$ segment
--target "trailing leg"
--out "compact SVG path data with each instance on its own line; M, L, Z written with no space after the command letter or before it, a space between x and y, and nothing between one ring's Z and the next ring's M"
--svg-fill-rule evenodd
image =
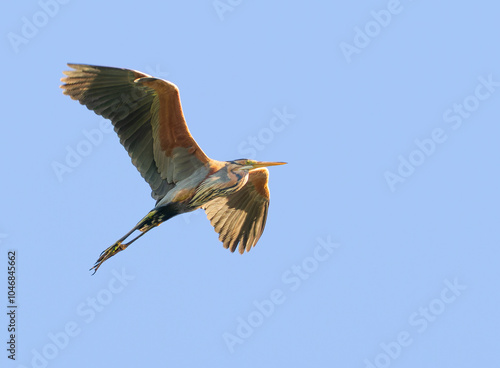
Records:
M152 210L130 231L112 245L102 252L95 264L90 270L94 270L94 274L99 268L103 262L125 249L136 240L154 227L158 226L162 222L158 220L156 214L157 214L157 210ZM142 232L137 236L127 243L123 243L129 236L133 234L137 230Z
M94 274L98 270L102 263L116 254L124 250L147 232L158 225L180 213L174 205L170 204L169 205L156 208L151 211L130 231L112 245L102 252L95 264L90 270L94 270ZM127 243L122 243L137 230L141 232L141 233Z

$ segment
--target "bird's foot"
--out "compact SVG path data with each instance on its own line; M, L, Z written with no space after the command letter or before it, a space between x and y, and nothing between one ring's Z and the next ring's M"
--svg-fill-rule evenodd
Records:
M105 261L125 249L134 242L154 227L158 226L161 222L165 221L164 216L157 217L158 211L154 209L149 212L147 216L142 219L134 228L121 238L114 244L102 252L95 264L90 270L94 270L94 274ZM126 239L138 229L141 233L131 240L126 243L123 243Z
M93 267L89 270L91 271L94 270L93 274L95 274L104 261L110 258L121 251L127 248L128 244L124 244L120 241L117 241L117 242L102 252L100 256Z

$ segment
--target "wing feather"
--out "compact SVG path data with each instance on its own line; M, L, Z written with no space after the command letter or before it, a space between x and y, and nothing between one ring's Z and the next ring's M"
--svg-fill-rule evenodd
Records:
M264 168L250 171L247 183L238 191L226 197L219 197L207 203L203 207L214 229L219 235L219 240L223 242L223 247L233 252L238 248L239 252L249 251L258 241L264 231L269 203L268 176L268 170Z
M68 64L73 70L63 72L67 76L61 79L63 92L103 117L111 120L115 130L135 166L151 187L153 198L160 200L179 181L189 176L197 169L211 161L204 153L190 134L183 115L178 88L171 83L134 70L78 64Z

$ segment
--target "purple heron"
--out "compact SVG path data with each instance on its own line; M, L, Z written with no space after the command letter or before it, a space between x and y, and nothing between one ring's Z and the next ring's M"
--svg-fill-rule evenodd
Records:
M266 167L285 164L281 162L262 162L246 159L227 161L218 161L209 158L198 145L190 133L183 115L178 88L170 82L134 70L78 64L68 64L73 70L63 72L67 77L61 78L63 93L112 122L114 129L139 172L150 186L156 205L135 227L102 253L91 270L97 271L103 262L126 248L145 233L176 215L203 208L225 248L233 252L238 248L239 253L250 250L258 241L264 230L269 204L268 173ZM129 242L124 241L137 231L138 235Z

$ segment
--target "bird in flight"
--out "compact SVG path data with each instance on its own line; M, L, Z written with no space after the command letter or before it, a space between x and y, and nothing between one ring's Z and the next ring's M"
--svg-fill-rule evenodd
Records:
M112 122L115 130L135 166L151 188L156 205L135 227L102 253L91 270L97 271L104 261L125 249L148 231L175 216L203 208L225 248L233 252L238 248L240 254L255 246L263 232L269 207L268 171L265 167L286 164L282 162L262 162L246 159L227 161L218 161L209 158L198 145L190 133L183 115L178 88L172 83L134 70L79 64L68 64L73 70L63 72L67 77L61 78L63 93ZM129 241L124 241L137 231L138 235Z

